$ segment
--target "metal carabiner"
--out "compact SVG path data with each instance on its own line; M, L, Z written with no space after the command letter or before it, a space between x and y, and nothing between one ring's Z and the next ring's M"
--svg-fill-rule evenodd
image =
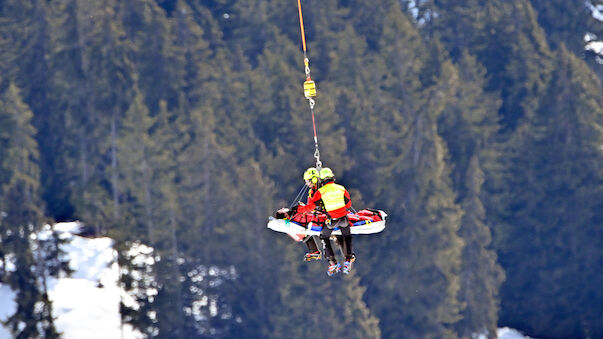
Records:
M310 75L309 60L310 59L306 58L304 60L305 69L305 73L307 77L310 77Z
M313 109L315 105L315 101L311 98L306 98L308 99L311 110Z

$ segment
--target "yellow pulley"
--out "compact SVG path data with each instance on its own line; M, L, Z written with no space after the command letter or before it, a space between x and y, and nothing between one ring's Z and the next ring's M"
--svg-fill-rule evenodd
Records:
M306 76L306 80L303 85L304 89L304 96L308 99L313 98L311 97L316 97L316 87L315 83L310 77L310 73L309 62L308 58L305 58L304 61Z
M303 85L304 89L304 96L307 98L316 97L316 86L314 81L309 78L305 81Z

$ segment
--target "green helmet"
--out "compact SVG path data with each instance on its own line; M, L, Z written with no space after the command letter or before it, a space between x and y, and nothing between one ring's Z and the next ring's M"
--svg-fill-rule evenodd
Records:
M329 168L322 168L319 176L321 180L332 179L334 179L334 175L333 171Z
M310 168L309 168L304 172L303 177L305 181L309 181L313 183L314 184L318 183L319 175L319 173L316 168L312 167Z

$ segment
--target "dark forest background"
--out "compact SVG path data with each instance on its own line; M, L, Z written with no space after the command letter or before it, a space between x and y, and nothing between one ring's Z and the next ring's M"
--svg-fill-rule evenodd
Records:
M354 237L357 262L352 275L328 279L325 263L302 263L304 247L283 234L266 229L267 216L291 201L302 184L301 172L314 164L311 115L302 91L304 76L296 1L232 0L0 0L0 280L18 292L16 313L5 322L17 338L57 337L51 304L45 291L45 279L68 271L58 245L60 239L37 241L31 236L49 221L82 220L90 234L115 238L122 272L120 283L139 303L139 308L121 307L122 319L152 338L337 338L470 338L479 333L494 339L497 326L511 326L537 338L603 338L603 97L601 57L583 47L586 32L603 38L603 24L592 17L589 1L545 0L369 0L303 0L309 61L318 89L316 112L322 160L351 192L354 208L376 207L389 212L388 226L382 234ZM141 265L128 250L137 243L153 247L154 265Z

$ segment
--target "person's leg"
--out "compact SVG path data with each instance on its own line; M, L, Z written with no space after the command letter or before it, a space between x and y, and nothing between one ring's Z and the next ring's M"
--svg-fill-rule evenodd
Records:
M326 225L322 229L320 236L320 239L323 245L324 254L331 264L336 264L337 262L335 258L333 250L331 244L330 239L329 239L333 229L329 229Z
M309 253L314 253L318 251L319 251L318 247L315 240L314 239L310 234L303 239L303 241L306 245Z
M343 273L348 275L352 267L352 263L355 259L354 255L352 251L352 240L351 229L349 220L347 216L339 219L335 222L333 226L339 227L342 235L342 242L345 259L343 266Z
M304 256L304 261L308 261L317 260L321 259L321 253L318 248L316 241L313 236L308 235L303 240L306 245L308 249L308 251Z
M341 247L346 260L348 261L352 260L353 256L352 245L352 238L350 224L349 220L347 216L346 216L337 220L334 226L339 227L342 235L341 236L342 239L338 242Z
M351 260L353 255L352 246L352 237L350 227L348 226L349 227L345 227L341 228L342 237L343 243L343 250L346 260Z
M343 236L339 235L335 235L336 243L339 247L341 251L342 255L346 255L344 253L344 247Z
M320 238L323 244L324 252L326 257L329 261L329 266L327 272L328 276L332 276L337 273L341 271L341 266L335 258L333 250L331 244L330 237L333 230L324 225L320 235Z

